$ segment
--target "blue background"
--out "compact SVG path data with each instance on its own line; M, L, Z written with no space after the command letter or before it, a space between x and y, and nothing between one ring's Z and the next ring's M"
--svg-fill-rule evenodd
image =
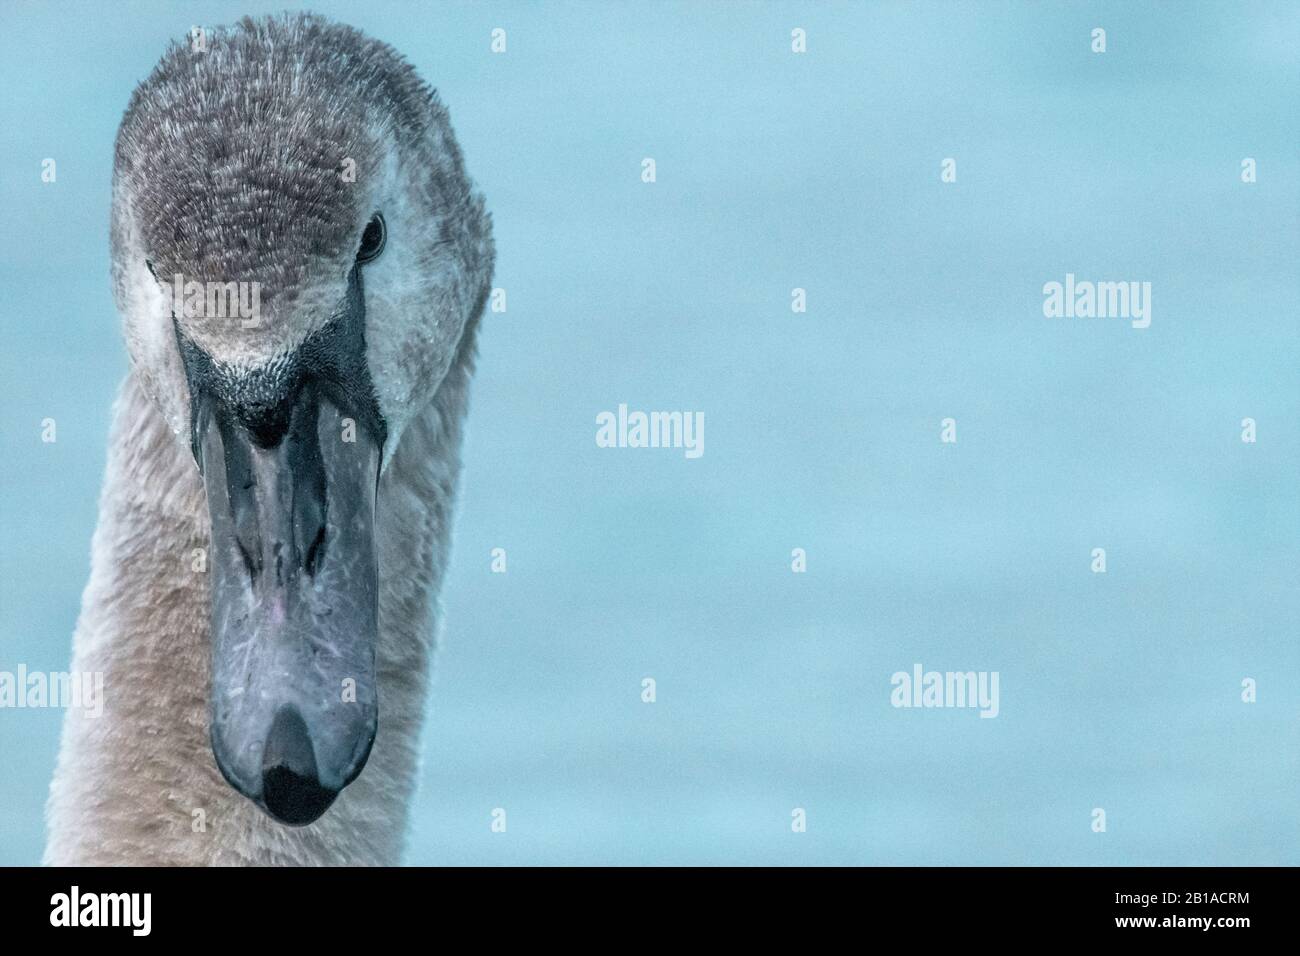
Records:
M486 316L421 779L407 857L411 863L1300 864L1300 604L1296 580L1300 517L1299 163L1300 7L1294 4L472 4L445 6L371 2L310 5L396 45L440 91L493 215L508 313ZM107 228L113 135L129 96L173 37L285 3L5 3L0 8L0 257L4 294L0 423L0 669L65 670L88 561L112 398L127 365L109 289ZM37 862L61 712L0 710L0 864ZM596 448L594 415L618 405L705 412L705 455ZM938 670L999 670L1002 714L891 708L889 676L918 662ZM1153 324L1042 317L1042 286L1065 276L1152 282ZM509 573L489 573L491 548L508 549ZM508 833L490 833L491 808L508 809ZM1090 573L1091 548L1107 549L1108 574ZM808 30L808 54L789 52L794 26ZM508 53L489 53L489 32L508 30ZM958 444L938 441L944 417L958 420ZM807 549L808 573L790 573L791 548ZM808 289L808 313L791 313L792 288ZM1243 417L1260 423L1256 445L1239 440ZM808 832L791 833L791 808L807 808ZM940 183L942 158L957 158L958 182ZM57 184L40 182L42 158L58 160ZM42 418L58 420L57 444L40 442ZM1094 26L1108 30L1108 53L1090 52ZM1242 678L1258 680L1258 703L1241 703ZM1258 183L1239 181L1245 156L1258 160ZM1091 808L1106 808L1108 833L1091 832ZM658 681L658 703L640 702L644 676ZM644 156L656 158L658 182L639 181Z

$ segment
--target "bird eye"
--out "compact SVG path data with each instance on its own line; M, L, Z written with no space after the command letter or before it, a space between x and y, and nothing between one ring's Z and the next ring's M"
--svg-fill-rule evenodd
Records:
M376 213L371 219L365 228L357 254L357 261L362 263L371 261L379 256L384 248L386 240L386 229L385 222L381 214Z

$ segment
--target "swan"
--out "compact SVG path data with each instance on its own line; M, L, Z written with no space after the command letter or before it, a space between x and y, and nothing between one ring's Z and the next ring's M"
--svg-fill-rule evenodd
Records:
M89 577L73 639L73 671L104 674L103 715L68 710L47 802L47 865L392 865L400 858L414 784L430 659L435 639L477 329L490 288L495 252L485 202L469 180L443 104L396 50L349 27L303 14L251 20L208 33L204 49L174 43L132 97L116 138L111 220L111 278L131 365L115 401ZM222 292L242 307L222 311Z

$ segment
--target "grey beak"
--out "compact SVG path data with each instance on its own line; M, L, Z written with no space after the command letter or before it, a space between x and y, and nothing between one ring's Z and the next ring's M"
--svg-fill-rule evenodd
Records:
M341 412L325 391L307 382L287 407L288 422L270 444L217 399L206 400L196 415L195 430L211 519L212 623L211 743L217 763L229 783L279 820L290 825L308 825L326 811L339 792L360 774L376 734L378 710L375 663L378 600L375 513L380 442Z

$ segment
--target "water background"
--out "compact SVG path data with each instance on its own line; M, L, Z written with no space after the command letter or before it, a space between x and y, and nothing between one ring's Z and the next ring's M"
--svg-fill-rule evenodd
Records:
M474 178L489 199L509 311L485 318L439 653L408 855L410 863L1300 864L1300 602L1296 580L1300 517L1300 228L1300 7L1293 4L436 4L320 2L311 7L395 44L441 92ZM127 100L172 36L297 3L5 3L0 8L0 278L4 291L0 346L0 669L65 670L88 563L112 397L127 365L107 280L111 144ZM0 864L37 862L61 713L0 710ZM705 412L705 455L596 448L595 415L618 406ZM920 662L928 669L999 671L1000 715L890 707L890 675ZM1043 318L1041 286L1066 276L1152 282L1153 323ZM508 574L489 573L494 547L507 548ZM790 53L791 28L807 30L808 54ZM1258 183L1240 182L1242 157L1258 160ZM492 28L507 29L508 53L489 52ZM793 547L807 549L808 573L790 573ZM1090 573L1092 548L1107 549L1107 574ZM938 441L946 417L958 421L957 445ZM57 184L40 182L43 158L57 158ZM1108 52L1090 52L1094 26L1108 30ZM939 182L944 157L957 159L957 183ZM1258 421L1258 443L1239 440L1244 417ZM790 311L792 288L807 289L807 313ZM1245 677L1258 680L1258 703L1240 701ZM57 444L40 442L45 417L58 421ZM642 678L657 681L657 703L641 703ZM807 833L790 832L794 807L807 810ZM1092 808L1106 809L1108 832L1091 832ZM657 183L639 180L645 156L657 160ZM490 832L495 807L508 811L507 833Z

